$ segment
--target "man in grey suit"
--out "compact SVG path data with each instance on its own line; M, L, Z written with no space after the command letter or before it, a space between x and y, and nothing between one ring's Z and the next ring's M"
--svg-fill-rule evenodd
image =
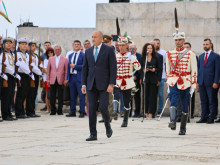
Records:
M117 70L116 57L113 48L104 44L102 44L103 36L102 32L98 31L95 31L92 36L92 40L93 46L86 50L83 64L82 73L82 93L85 94L87 93L89 102L89 118L90 136L85 141L92 141L97 140L97 133L96 126L97 118L96 114L97 106L97 102L99 99L99 107L98 107L102 114L104 121L106 129L106 134L109 139L113 132L110 125L110 118L108 110L109 93L113 91L114 86L116 82L116 74Z

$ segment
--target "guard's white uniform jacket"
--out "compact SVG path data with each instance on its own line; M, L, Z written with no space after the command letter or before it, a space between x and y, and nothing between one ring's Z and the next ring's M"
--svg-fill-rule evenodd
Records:
M124 54L118 53L116 54L117 64L117 74L116 83L115 87L120 88L122 90L126 90L131 89L136 86L135 85L133 78L132 80L133 66L135 70L140 70L141 68L141 66L137 59L135 55L131 55L131 54L132 53L128 52ZM123 65L122 63L123 61Z
M177 83L177 88L181 90L184 90L190 87L196 89L197 77L197 63L196 56L192 51L188 51L181 59L177 64L175 67L174 67L174 63L176 62L179 56L181 56L186 49L183 46L182 48L178 48L171 50L167 52L166 63L166 68L167 84L172 87L173 86ZM173 70L171 73L171 69L173 66L174 68Z
M7 73L13 76L14 72L15 74L14 58L14 54L10 52L9 54L9 52L5 52L5 61L4 63L6 67L5 68L5 73ZM0 69L2 73L2 63L3 53L1 53L0 60Z
M32 67L32 72L40 76L42 76L42 73L38 66L39 62L38 61L38 57L35 53L33 56L32 54L32 61L31 65L33 68Z
M20 81L20 77L19 75L15 73L15 66L14 61L15 63L14 59L15 61L15 55L11 52L5 52L5 61L4 63L6 67L5 68L5 73L7 73L15 77L16 79L17 77ZM2 73L2 63L3 53L1 53L0 58L0 73Z
M29 55L27 53L23 53L19 51L18 53L17 51L17 60L18 58L16 65L19 66L18 71L20 73L30 74L29 63Z

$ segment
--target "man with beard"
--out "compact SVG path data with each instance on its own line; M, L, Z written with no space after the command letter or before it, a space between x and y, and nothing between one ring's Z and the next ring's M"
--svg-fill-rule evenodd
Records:
M219 55L211 50L211 40L209 39L205 39L203 43L203 47L205 51L202 55L199 56L198 67L198 85L197 87L199 90L201 102L202 111L201 118L197 123L203 123L212 124L214 123L214 119L217 112L216 111L215 105L216 103L214 98L216 91L217 89L218 91L219 75L220 59Z

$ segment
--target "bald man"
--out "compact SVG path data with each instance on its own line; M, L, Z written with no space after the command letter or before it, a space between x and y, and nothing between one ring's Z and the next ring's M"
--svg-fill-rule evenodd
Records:
M97 106L97 102L99 99L99 110L101 111L104 121L106 129L106 134L109 139L113 132L111 128L110 122L110 118L108 108L109 93L113 92L114 85L116 84L116 78L117 66L115 53L113 48L107 45L102 44L103 38L103 34L99 31L95 31L92 35L92 40L93 46L89 48L85 51L85 56L83 64L82 73L82 93L85 94L87 93L89 102L89 118L90 136L85 141L92 141L97 140L97 132L96 128L97 118L96 114Z

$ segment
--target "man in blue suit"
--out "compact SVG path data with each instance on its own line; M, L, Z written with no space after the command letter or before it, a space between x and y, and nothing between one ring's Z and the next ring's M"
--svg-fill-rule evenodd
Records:
M113 132L110 125L110 118L108 110L109 93L113 91L114 86L116 83L116 75L117 69L116 58L115 53L113 48L104 44L102 44L103 36L102 32L96 30L92 35L92 40L93 46L87 49L85 53L85 57L84 59L82 71L82 93L85 94L87 92L89 103L89 118L90 136L85 141L92 141L97 140L97 133L96 126L97 118L96 114L97 106L97 102L99 99L99 110L101 111L104 121L106 129L106 134L109 139Z
M203 45L203 47L205 51L206 52L201 55L200 55L198 63L198 86L200 94L201 104L202 110L201 119L196 123L205 123L210 124L214 123L214 119L216 114L215 102L213 97L213 93L217 88L218 90L219 76L220 58L218 54L217 54L211 50L211 40L209 39L205 39Z
M67 79L69 83L70 91L70 113L65 117L75 117L76 115L76 107L77 97L79 94L80 106L80 113L79 118L83 118L85 115L85 96L86 95L82 94L81 87L81 73L83 62L84 57L85 55L84 53L80 51L81 43L79 40L75 40L73 43L73 53L71 53L68 57L69 65L68 63Z

